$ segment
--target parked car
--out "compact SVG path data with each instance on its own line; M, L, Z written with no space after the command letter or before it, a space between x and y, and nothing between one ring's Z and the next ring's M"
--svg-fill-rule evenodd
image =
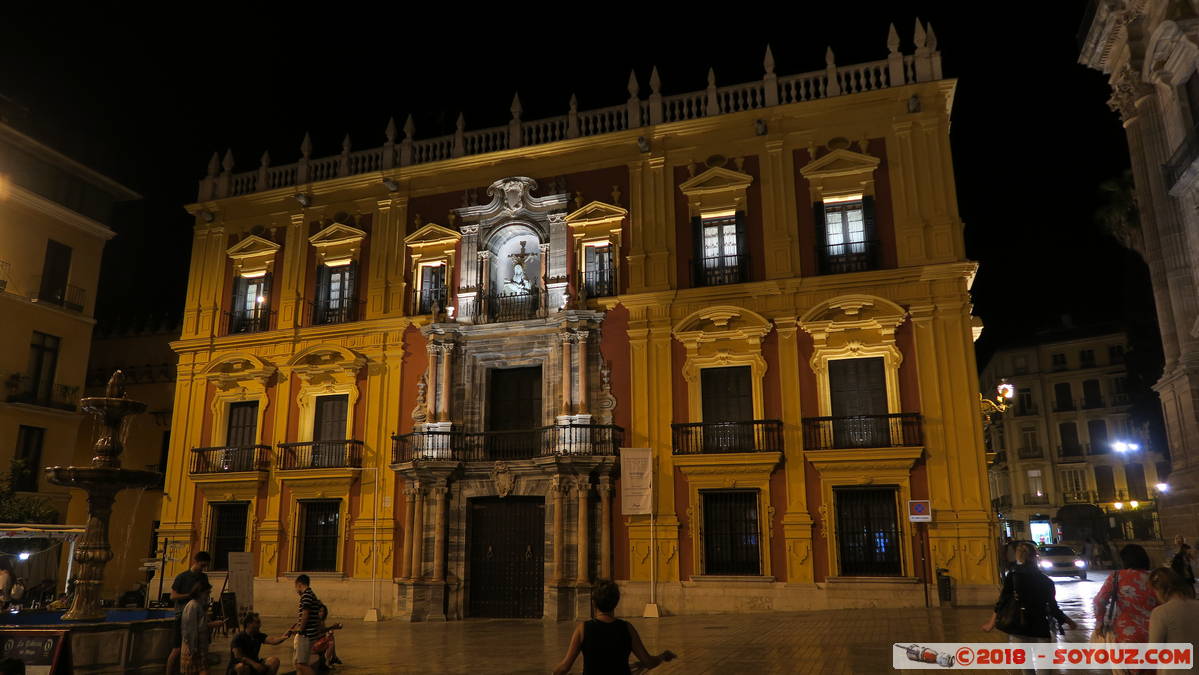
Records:
M1048 545L1039 547L1039 565L1045 574L1051 576L1074 576L1081 580L1086 580L1088 563L1073 547L1061 545Z

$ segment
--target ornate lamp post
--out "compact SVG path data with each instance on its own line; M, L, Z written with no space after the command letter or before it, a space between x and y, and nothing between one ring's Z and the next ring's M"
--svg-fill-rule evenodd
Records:
M984 419L984 427L992 425L994 415L1004 413L1010 406L1015 394L1015 387L1004 378L996 388L997 394L994 399L985 398L981 393L979 394L980 402L980 411Z

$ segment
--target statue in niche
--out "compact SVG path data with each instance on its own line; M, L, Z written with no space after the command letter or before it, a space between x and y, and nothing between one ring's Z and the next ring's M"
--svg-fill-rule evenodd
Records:
M521 252L509 255L513 262L511 277L504 283L504 292L508 294L526 294L530 292L532 285L525 272L526 261L530 258L536 257L536 253L530 253L525 250L527 242L523 240L519 242Z

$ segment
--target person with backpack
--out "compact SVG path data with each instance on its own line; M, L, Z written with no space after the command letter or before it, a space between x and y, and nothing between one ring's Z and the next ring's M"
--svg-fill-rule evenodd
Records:
M980 628L985 632L990 632L996 628L1009 634L1009 641L1013 643L1046 643L1061 630L1052 623L1068 625L1072 629L1077 628L1077 623L1062 612L1056 601L1056 589L1053 581L1041 571L1037 564L1037 551L1033 544L1022 542L1016 546L1017 565L1005 578L1001 592L990 619ZM1028 668L1025 673L1036 673L1035 668Z

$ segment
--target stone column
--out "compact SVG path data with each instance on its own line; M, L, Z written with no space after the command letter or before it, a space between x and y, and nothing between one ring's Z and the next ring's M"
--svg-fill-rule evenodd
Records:
M602 478L598 486L601 506L600 539L600 563L599 574L602 579L612 580L612 570L611 561L612 557L611 542L611 494L612 488L610 479Z
M590 586L590 580L588 560L589 554L588 501L590 486L588 478L584 477L578 480L576 487L578 506L577 541L577 566L576 583L580 586Z
M567 416L571 414L571 387L572 383L571 372L572 367L571 356L571 349L570 344L572 337L569 333L563 332L560 336L562 348L562 362L561 366L562 378L562 385L560 415Z
M565 579L564 552L564 514L565 502L564 497L565 487L561 482L561 478L555 478L551 487L554 512L553 531L553 577L550 583L555 586L561 585Z
M439 381L440 387L438 395L439 401L437 418L439 422L450 422L450 391L451 387L450 368L451 353L454 347L453 343L439 343L439 349L441 356Z
M584 330L576 331L578 360L579 362L578 379L579 393L576 414L581 415L589 414L589 387L588 352L587 339L590 331Z
M445 576L446 523L447 497L447 489L444 485L430 488L430 497L436 501L435 516L435 538L434 565L432 581L439 583L444 582Z
M405 502L405 520L401 559L400 578L404 580L412 579L412 550L413 542L415 489L409 486L404 488Z
M431 341L426 344L428 358L428 362L426 371L427 389L426 407L427 405L426 419L429 423L437 420L437 391L438 379L437 375L438 371L437 367L438 351L436 344Z
M485 297L490 291L490 265L489 261L491 256L491 251L480 251L478 253L480 282L481 294Z
M411 578L414 582L423 580L423 533L424 515L423 508L425 499L422 488L418 486L415 490L414 517L412 532L412 539Z

